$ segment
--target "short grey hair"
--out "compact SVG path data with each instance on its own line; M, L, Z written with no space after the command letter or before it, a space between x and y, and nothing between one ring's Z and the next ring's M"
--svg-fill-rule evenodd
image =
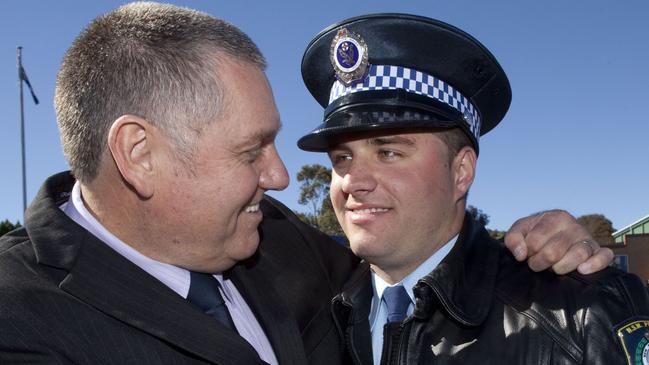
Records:
M267 63L258 48L245 33L228 23L205 13L172 5L147 2L137 2L128 4L97 18L81 33L67 52L57 77L54 103L64 152L73 173L81 182L89 183L97 176L106 145L108 132L113 122L122 115L133 114L143 118L161 130L172 140L180 158L190 159L195 142L203 129L218 116L223 107L224 99L218 73L220 60L224 55L245 62L264 70Z

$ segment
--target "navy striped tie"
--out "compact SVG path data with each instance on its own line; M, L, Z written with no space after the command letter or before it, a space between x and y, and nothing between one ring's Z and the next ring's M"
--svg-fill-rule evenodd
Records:
M236 332L237 331L220 291L220 283L213 275L204 273L190 272L191 276L190 288L188 293L187 300L201 309L207 314L213 317L226 326Z

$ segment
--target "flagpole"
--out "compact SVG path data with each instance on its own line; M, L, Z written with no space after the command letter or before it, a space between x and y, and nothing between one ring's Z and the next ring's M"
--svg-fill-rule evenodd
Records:
M26 210L26 170L25 147L25 136L24 113L23 88L22 67L22 47L18 45L17 50L17 62L19 83L20 113L21 135L21 148L22 170L22 190L23 210L23 214Z

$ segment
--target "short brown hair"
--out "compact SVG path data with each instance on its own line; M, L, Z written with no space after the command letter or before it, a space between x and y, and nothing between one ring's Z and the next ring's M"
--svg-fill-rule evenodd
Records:
M461 149L467 146L475 149L472 144L470 139L462 129L458 127L454 128L443 130L437 133L439 137L446 145L448 149L449 153L449 166L457 154Z
M453 161L461 149L468 146L475 150L475 148L472 143L470 139L464 131L458 127L448 129L438 132L437 134L447 147L448 151L448 160L449 168L451 168ZM468 197L469 191L467 190L465 194L461 199L465 201Z

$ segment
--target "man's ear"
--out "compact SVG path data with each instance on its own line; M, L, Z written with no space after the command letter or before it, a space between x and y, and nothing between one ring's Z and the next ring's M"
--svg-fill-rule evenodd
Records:
M475 176L477 157L474 149L468 146L464 146L457 154L453 161L454 180L455 190L455 199L459 200L466 196L474 180Z
M151 139L154 134L154 127L145 120L139 117L132 115L124 115L115 120L108 133L108 147L120 173L123 178L141 198L148 199L153 195L154 189L154 177L151 148L153 144Z

